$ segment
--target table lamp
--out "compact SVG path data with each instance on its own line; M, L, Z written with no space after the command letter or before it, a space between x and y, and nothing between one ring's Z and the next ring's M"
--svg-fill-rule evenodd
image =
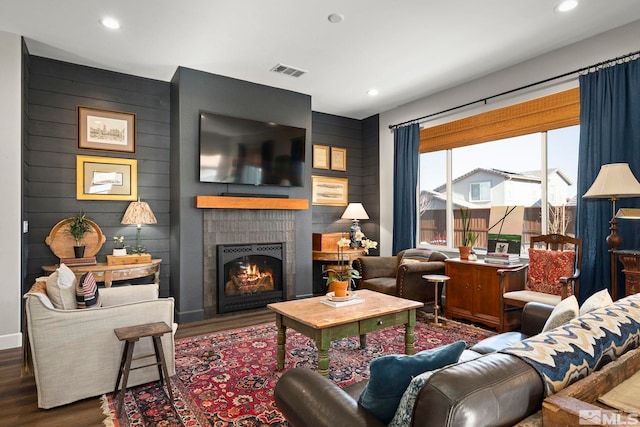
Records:
M135 224L137 225L137 234L136 247L132 249L132 253L146 253L146 248L141 245L141 240L140 236L141 232L141 226L144 224L156 224L157 220L148 204L145 202L141 202L139 198L138 200L130 203L122 219L121 223L126 225Z
M640 197L640 184L635 177L627 163L613 163L603 165L589 190L581 197L586 198L600 198L612 200L612 217L610 221L610 233L606 240L609 247L611 266L611 294L614 301L617 299L617 273L615 255L615 250L619 247L622 242L622 238L617 234L616 201L621 198Z
M359 224L359 219L369 219L369 217L362 204L363 203L349 203L343 214L341 218L344 219L352 219L352 225L350 229L350 238L351 242L350 246L354 248L359 246L359 242L356 241L356 233L361 231Z

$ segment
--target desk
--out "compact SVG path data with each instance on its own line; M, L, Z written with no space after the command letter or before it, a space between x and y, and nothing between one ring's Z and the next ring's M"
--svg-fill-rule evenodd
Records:
M113 265L108 265L105 263L99 263L91 265L68 266L76 275L79 280L82 275L87 272L93 272L96 282L104 282L105 287L110 287L113 281L127 280L145 277L150 275L154 275L154 283L159 283L159 276L161 259L152 259L151 263L143 264ZM43 272L48 275L54 272L59 267L57 265L42 266Z
M640 292L640 250L616 250L614 253L623 265L623 272L625 275L625 296L628 296Z

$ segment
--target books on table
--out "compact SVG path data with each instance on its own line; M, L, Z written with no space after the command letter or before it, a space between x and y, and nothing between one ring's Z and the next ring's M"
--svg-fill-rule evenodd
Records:
M364 299L357 297L352 298L348 300L340 301L334 301L330 299L332 298L326 297L325 297L320 300L323 304L333 307L340 307L353 305L363 303Z
M519 254L508 253L504 253L488 252L484 260L486 263L490 263L504 265L511 265L520 263L520 258Z

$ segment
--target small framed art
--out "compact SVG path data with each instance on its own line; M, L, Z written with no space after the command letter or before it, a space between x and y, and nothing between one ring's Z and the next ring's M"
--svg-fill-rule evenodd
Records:
M135 153L135 114L82 107L77 106L78 148L124 152Z
M341 148L331 147L331 169L339 171L346 171L346 148Z
M105 157L88 156L76 155L77 194L76 197L79 200L109 200L132 201L137 199L137 160L133 159L125 159Z
M320 169L329 169L329 162L330 158L329 156L330 150L329 146L319 145L313 144L313 168Z

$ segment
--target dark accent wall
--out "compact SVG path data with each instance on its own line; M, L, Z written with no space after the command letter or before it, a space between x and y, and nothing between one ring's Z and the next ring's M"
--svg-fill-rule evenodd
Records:
M313 112L313 144L347 149L347 156L346 171L337 171L330 169L312 169L312 175L335 177L348 179L348 203L361 202L371 219L361 221L361 227L366 236L374 240L378 240L379 234L379 189L378 166L379 153L378 132L378 116L362 120L352 119L323 113ZM352 221L341 218L346 206L335 206L313 205L313 233L340 232L348 232Z
M195 209L195 195L219 195L224 192L235 193L271 194L300 198L310 199L310 164L312 116L310 96L226 77L179 67L171 82L171 293L176 298L178 322L203 320L203 209ZM199 183L199 115L201 111L217 113L256 120L277 122L307 129L305 176L305 187L288 188L271 186L256 187L244 185ZM295 296L311 295L311 281L306 279L311 277L311 209L295 212L296 230L296 271Z
M42 275L41 266L55 264L58 260L45 243L45 239L51 229L57 222L82 210L99 225L107 240L97 255L98 261L104 261L113 248L112 239L114 235L124 235L127 244L135 245L136 227L121 225L120 221L128 205L129 201L106 201L76 200L76 155L87 155L133 159L138 160L138 194L142 200L148 202L158 221L157 225L142 226L142 243L155 258L162 258L160 285L162 296L169 295L169 278L170 254L169 250L170 90L169 83L32 56L24 60L28 69L25 75L25 100L26 104L24 140L24 217L29 220L27 273L24 286L29 287L35 278ZM79 149L77 145L76 106L135 113L136 117L136 153Z
M55 264L58 260L45 243L46 236L57 222L82 210L102 228L106 241L96 258L102 262L111 251L113 235L124 235L128 244L135 244L136 227L119 224L129 201L76 201L76 155L86 155L138 159L138 194L149 203L158 220L158 225L142 226L142 243L154 257L163 259L160 277L161 296L175 296L177 316L180 323L203 319L203 211L195 208L194 197L198 195L218 195L223 192L273 194L311 200L311 174L349 177L349 200L363 202L371 218L362 225L367 236L379 240L378 116L361 121L322 113L311 113L311 96L183 68L177 70L171 83L153 80L29 55L25 45L23 63L23 219L29 220L29 230L23 241L23 292L42 274L41 266ZM200 110L252 119L278 122L307 128L305 186L300 188L258 187L204 183L198 182L198 131ZM136 113L136 153L131 153L79 149L77 145L76 106ZM296 283L290 284L289 297L302 297L312 295L314 275L311 257L311 232L343 231L349 228L349 220L340 220L344 207L311 206L309 210L295 212ZM312 170L312 143L347 148L347 172Z

